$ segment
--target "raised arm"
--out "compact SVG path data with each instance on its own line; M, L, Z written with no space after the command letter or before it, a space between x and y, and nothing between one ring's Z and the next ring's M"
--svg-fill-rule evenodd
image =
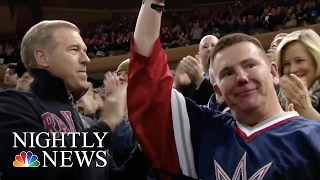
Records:
M162 48L159 38L159 34L161 18L161 13L151 8L151 3L160 4L155 0L146 0L141 7L137 22L133 41L131 46L129 70L128 75L129 76L127 92L127 98L128 114L130 122L136 138L142 148L153 164L161 173L163 177L170 174L180 174L181 172L175 143L172 123L171 106L172 77L167 63L167 56Z
M127 92L127 102L129 119L136 138L138 142L155 167L160 173L164 179L170 179L170 175L178 175L182 174L189 177L197 178L195 167L193 147L191 141L191 128L195 127L192 122L201 122L201 118L203 114L200 108L193 103L188 103L195 106L188 108L192 110L194 115L193 118L189 118L187 108L188 104L183 96L177 91L172 89L173 81L171 73L168 64L168 60L166 54L161 45L159 37L161 18L161 13L151 8L151 3L160 4L155 0L146 0L142 6L139 14L133 41L131 46L129 70L128 73L129 78Z
M143 56L149 57L153 49L154 45L154 44L159 36L159 32L161 23L161 18L162 12L157 11L151 8L151 3L157 4L164 5L164 1L160 3L160 0L145 0L144 1L141 7L136 26L134 34L134 44L136 52L142 55Z

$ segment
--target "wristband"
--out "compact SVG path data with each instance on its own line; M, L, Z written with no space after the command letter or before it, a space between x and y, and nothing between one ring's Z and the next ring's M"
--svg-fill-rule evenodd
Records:
M164 12L165 10L165 6L164 5L160 5L152 3L151 6L151 8L159 12Z
M151 4L151 8L159 12L164 12L165 10L165 5L161 5L153 3ZM142 0L142 4L145 4L145 0Z

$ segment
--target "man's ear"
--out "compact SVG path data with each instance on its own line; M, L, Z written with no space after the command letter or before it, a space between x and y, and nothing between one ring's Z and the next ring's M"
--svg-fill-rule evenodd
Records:
M280 77L279 78L279 73L277 65L273 62L271 62L270 71L271 74L273 78L273 82L274 86L275 86L279 85L279 81Z
M46 52L42 49L37 49L34 51L34 55L38 65L41 67L49 67L48 60L46 56Z
M213 86L213 88L216 94L221 97L222 95L220 89L217 84L218 83L214 83Z

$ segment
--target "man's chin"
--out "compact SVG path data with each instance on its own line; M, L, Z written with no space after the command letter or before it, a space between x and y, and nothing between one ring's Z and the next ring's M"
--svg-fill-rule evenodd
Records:
M251 113L257 110L258 108L259 110L260 105L256 103L243 103L243 104L238 106L238 110L241 112L244 112Z

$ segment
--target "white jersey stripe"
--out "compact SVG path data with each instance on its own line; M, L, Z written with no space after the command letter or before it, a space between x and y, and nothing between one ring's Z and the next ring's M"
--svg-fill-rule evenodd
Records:
M191 136L190 131L191 131L188 113L187 111L185 98L184 98L182 94L177 91L178 90L173 89L172 92L171 98L172 118L174 133L176 146L178 154L179 162L181 170L183 175L197 179L197 175L194 162L194 157L192 145L191 140Z

